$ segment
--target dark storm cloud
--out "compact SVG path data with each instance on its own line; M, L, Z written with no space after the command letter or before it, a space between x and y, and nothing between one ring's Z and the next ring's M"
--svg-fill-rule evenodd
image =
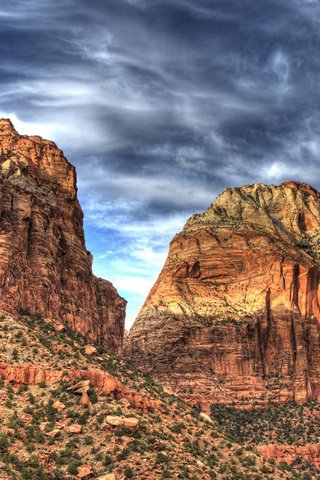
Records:
M11 116L22 133L37 133L53 138L77 166L81 199L86 213L89 240L102 258L107 258L119 284L131 275L141 279L141 291L145 292L147 282L160 266L169 237L179 229L188 215L209 205L224 187L257 182L277 183L289 178L310 182L319 187L318 174L320 147L320 56L320 6L317 0L283 0L258 2L254 0L90 0L31 0L27 2L16 0L0 8L0 114ZM132 266L129 274L120 259ZM148 258L148 269L142 266L143 258Z

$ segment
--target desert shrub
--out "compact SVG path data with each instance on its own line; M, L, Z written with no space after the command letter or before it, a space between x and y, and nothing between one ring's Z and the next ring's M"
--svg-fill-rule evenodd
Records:
M9 446L9 442L6 434L2 433L0 435L0 454L4 454L8 452Z
M125 478L133 478L134 475L132 469L130 467L126 467L124 471Z

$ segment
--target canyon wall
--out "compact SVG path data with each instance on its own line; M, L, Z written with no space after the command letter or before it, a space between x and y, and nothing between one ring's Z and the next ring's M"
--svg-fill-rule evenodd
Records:
M130 332L125 351L129 359L165 383L168 387L205 407L214 402L233 403L244 406L264 403L270 400L282 402L292 400L303 402L309 399L320 399L320 320L319 297L320 261L320 194L309 185L287 182L279 186L253 185L225 190L207 210L190 218L181 232L171 242L168 257L162 270Z
M124 330L125 310L126 301L118 295L116 290L110 282L95 277L92 273L92 256L86 248L83 227L83 214L77 198L76 174L75 169L67 160L54 143L37 136L22 136L17 133L9 119L0 119L0 308L10 312L28 310L33 313L38 313L60 322L117 353L121 353Z

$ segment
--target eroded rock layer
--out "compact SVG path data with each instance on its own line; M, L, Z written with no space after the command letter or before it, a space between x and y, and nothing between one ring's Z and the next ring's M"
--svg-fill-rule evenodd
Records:
M213 402L263 403L269 400L283 401L292 400L303 402L309 399L320 399L320 321L319 298L320 263L320 193L308 185L288 182L279 186L255 185L225 190L205 212L191 217L182 231L172 240L168 257L161 273L138 316L128 338L126 354L135 364L149 371L174 389L205 406Z
M303 459L315 465L316 469L320 469L320 448L319 444L295 445L277 445L271 444L269 445L259 445L255 448L264 456L269 458L273 458L277 463L284 462L290 465L291 464L298 459Z
M77 198L76 175L75 169L66 159L54 143L37 136L19 136L9 119L0 119L0 306L8 311L27 309L61 321L74 330L83 334L116 352L121 352L124 328L125 310L125 302L110 282L95 277L92 273L92 255L86 250L83 226L83 214Z
M124 398L136 408L146 411L150 408L156 411L159 407L159 402L156 400L141 394L125 386L117 379L113 376L99 369L71 370L55 370L35 365L9 365L4 363L0 363L0 372L1 378L11 385L37 385L41 384L52 385L60 383L64 380L87 379L89 386L95 387L98 391L110 394L115 398L120 399Z

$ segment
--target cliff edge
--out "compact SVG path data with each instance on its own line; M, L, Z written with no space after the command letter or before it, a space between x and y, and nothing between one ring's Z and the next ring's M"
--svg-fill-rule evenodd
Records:
M287 182L275 187L261 184L226 189L204 213L195 215L189 219L184 228L171 242L168 257L162 270L130 332L126 348L127 357L184 396L204 405L212 403L263 404L269 401L289 401L305 402L310 399L320 399L320 320L319 297L320 263L320 194L312 186L295 182Z
M77 198L76 175L75 169L52 141L45 140L38 136L20 136L9 119L0 119L0 308L10 312L28 310L51 318L53 322L60 322L117 353L121 351L124 331L125 309L126 301L119 296L116 290L110 282L95 277L92 273L92 255L86 250L83 226L83 214Z

